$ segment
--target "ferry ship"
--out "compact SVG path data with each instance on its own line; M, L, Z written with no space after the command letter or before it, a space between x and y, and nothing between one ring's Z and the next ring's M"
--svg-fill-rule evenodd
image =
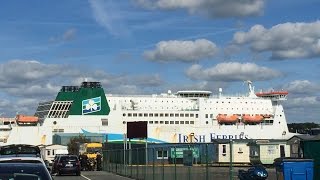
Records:
M108 142L117 141L124 141L127 131L127 122L147 121L147 142L158 143L196 143L211 142L217 139L288 139L295 134L289 133L283 107L280 103L287 99L288 91L255 92L251 81L247 81L248 87L248 94L236 96L224 96L221 87L215 96L211 91L179 91L175 93L168 91L167 93L147 95L125 95L105 94L100 82L84 82L79 86L63 86L54 101L40 102L33 117L23 116L17 116L14 123L3 123L0 128L0 144L6 144L26 143L35 145L44 144L52 144L52 137L58 133L98 133L106 136Z

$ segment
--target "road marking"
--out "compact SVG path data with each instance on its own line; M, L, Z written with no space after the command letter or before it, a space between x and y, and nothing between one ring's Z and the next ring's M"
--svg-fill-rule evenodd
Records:
M82 177L88 180L92 180L91 179L81 174Z

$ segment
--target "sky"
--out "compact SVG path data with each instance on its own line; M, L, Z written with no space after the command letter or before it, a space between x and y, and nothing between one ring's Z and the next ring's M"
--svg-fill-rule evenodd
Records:
M278 90L282 89L289 91L288 100L283 103L288 123L309 122L320 123L320 60L320 19L319 13L320 1L316 0L301 1L297 0L243 0L239 1L229 0L72 0L65 1L60 0L2 0L0 7L0 117L12 117L18 114L34 115L39 102L53 100L62 85L79 85L84 80L101 82L107 94L152 94L182 90L208 90L217 95L219 87L223 89L223 94L230 95L245 94L248 90L244 81L251 80L257 91Z

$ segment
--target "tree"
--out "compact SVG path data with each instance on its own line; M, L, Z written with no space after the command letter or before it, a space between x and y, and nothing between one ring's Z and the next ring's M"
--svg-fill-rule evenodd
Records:
M288 124L288 128L290 132L296 133L297 131L297 133L306 134L310 133L310 130L313 128L318 128L320 127L319 124L313 123L290 123L292 124Z
M67 145L68 147L69 154L78 155L79 155L79 145L83 143L87 143L91 140L82 135L77 136L79 137L72 137Z

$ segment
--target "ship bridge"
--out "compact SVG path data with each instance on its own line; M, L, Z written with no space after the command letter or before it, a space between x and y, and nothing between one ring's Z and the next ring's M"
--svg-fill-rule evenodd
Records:
M276 91L262 92L256 93L256 96L264 98L272 99L270 100L274 101L280 101L287 100L288 91L284 91L282 90L280 91Z

